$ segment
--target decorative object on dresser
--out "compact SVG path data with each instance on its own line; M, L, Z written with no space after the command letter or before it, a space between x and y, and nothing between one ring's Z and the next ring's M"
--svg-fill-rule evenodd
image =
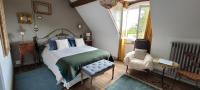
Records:
M52 7L50 3L49 2L39 1L33 1L35 0L32 1L33 5L33 9L34 13L38 14L51 15L52 13Z
M18 12L17 15L18 23L25 24L32 24L32 15L30 13L22 12Z
M20 43L18 47L19 49L19 54L21 62L21 66L25 65L24 64L24 59L25 55L30 54L33 56L34 64L38 63L37 62L36 54L35 47L34 43L32 42L24 42Z

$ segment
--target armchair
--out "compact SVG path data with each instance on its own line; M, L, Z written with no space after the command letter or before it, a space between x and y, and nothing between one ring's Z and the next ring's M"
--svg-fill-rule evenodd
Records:
M133 52L130 52L125 56L124 61L125 65L127 65L126 73L128 70L129 69L133 69L141 71L147 71L145 70L149 71L153 70L153 59L151 55L147 53L143 60L139 59L138 60L135 56L135 51L131 51ZM148 53L149 51L149 45L148 41L147 41L143 39L138 39L135 41L135 45L134 49L142 49L147 50Z

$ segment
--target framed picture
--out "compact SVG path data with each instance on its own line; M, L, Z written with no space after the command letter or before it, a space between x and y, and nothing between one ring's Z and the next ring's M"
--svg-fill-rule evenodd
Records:
M33 7L34 13L47 15L51 15L52 13L52 7L50 3L49 2L39 1L33 1L32 4L33 2Z
M18 14L17 12L18 23L25 24L32 24L32 15L28 13L19 12Z

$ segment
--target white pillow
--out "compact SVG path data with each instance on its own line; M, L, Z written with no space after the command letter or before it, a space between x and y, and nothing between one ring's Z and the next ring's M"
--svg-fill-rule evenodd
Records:
M147 50L143 49L135 49L135 55L134 53L135 58L142 60L144 60L145 57L147 53Z
M62 39L64 40L56 40L57 48L59 50L66 49L64 48L69 48L69 44L67 39Z
M84 42L83 38L77 38L75 39L76 45L77 47L84 46L85 46L85 42Z

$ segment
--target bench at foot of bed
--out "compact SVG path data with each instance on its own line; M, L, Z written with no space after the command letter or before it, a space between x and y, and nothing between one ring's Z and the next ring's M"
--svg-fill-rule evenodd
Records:
M102 60L92 63L83 67L82 66L81 75L81 81L83 84L83 73L89 75L91 80L91 87L92 85L92 81L93 77L99 75L112 68L112 80L114 77L114 68L115 66L113 62L103 59Z

